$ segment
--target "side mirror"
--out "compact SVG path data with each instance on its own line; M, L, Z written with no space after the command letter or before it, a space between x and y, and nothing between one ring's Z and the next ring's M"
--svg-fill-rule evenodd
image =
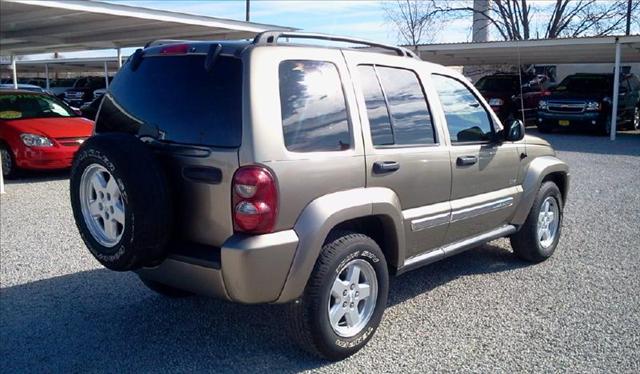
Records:
M505 139L508 141L518 141L523 139L525 134L525 127L523 121L518 119L514 119L509 125L505 134Z

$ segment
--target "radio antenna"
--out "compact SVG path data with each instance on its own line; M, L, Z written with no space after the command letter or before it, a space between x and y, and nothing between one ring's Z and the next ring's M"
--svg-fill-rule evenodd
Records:
M517 40L516 47L517 45L518 65L519 89L520 93L519 98L520 103L519 110L521 115L521 119L524 126L526 129L526 119L524 111L523 85L522 74L521 54L520 47L520 40ZM527 157L527 144L526 133L524 139L524 152L520 154L520 158L523 159Z

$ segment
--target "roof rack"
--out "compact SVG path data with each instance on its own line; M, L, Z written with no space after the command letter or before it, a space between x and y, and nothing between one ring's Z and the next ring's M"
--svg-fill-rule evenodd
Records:
M325 34L287 31L265 31L255 36L253 43L257 45L276 45L279 38L284 38L313 39L330 41L355 43L388 50L395 52L399 56L419 59L418 55L407 49L402 47L384 44L356 38L330 35Z

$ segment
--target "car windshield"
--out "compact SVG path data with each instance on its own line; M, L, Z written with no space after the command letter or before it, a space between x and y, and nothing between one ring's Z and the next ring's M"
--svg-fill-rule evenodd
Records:
M591 92L596 91L600 92L605 91L611 91L613 88L612 78L605 76L574 76L576 75L565 78L555 89L557 91L564 91L580 93Z
M67 106L55 98L44 95L38 95L22 93L6 94L0 95L0 119L20 119L39 118L62 117L73 117L77 115Z
M500 92L516 90L518 87L519 81L513 77L507 76L501 77L496 76L492 77L484 77L479 80L476 84L476 89L483 91L496 91Z

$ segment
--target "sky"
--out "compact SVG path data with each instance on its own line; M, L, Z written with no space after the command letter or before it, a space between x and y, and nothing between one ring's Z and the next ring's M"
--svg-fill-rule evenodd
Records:
M251 21L260 23L298 28L307 31L358 37L393 44L403 44L393 26L386 17L382 1L368 1L312 0L300 1L286 0L282 1L260 0L250 0ZM245 0L194 1L160 0L108 0L113 3L151 8L245 21ZM471 18L450 22L445 30L440 30L436 35L435 42L462 42L470 40ZM111 51L71 52L61 53L64 57L112 56L116 53ZM50 55L31 55L30 59L46 58ZM122 50L125 55L131 53L133 49Z

